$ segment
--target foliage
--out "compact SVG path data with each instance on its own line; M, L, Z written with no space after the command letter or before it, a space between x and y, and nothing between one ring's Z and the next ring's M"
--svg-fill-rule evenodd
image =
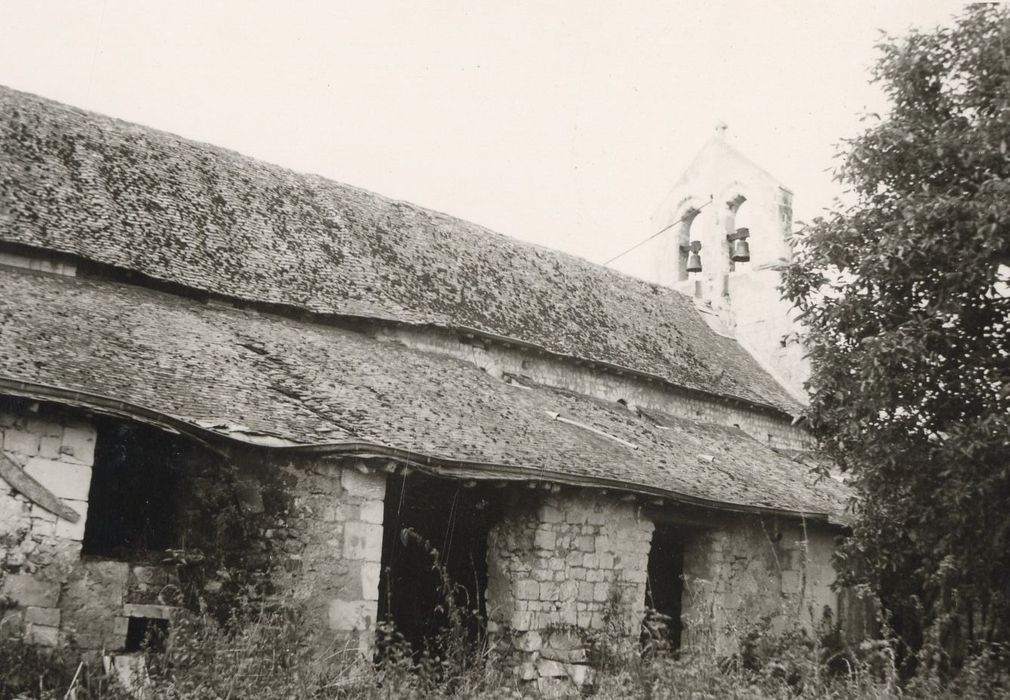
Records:
M50 699L65 698L71 689L74 700L125 700L129 697L104 670L100 664L82 662L78 655L67 649L47 649L28 644L19 637L5 635L0 628L0 698L39 698Z
M970 5L951 27L884 39L874 76L889 97L892 110L884 116L871 115L865 132L846 143L837 177L855 195L855 203L817 220L797 237L797 254L785 274L783 292L800 310L811 360L809 423L826 451L851 477L860 494L854 536L844 554L849 582L869 584L881 598L905 659L926 658L935 668L953 670L972 648L1010 638L1010 360L1008 278L1010 255L1010 12L1005 6Z
M486 698L498 700L532 697L529 687L521 687L510 670L496 665L471 645L469 662L452 674L415 661L409 647L390 648L379 663L365 663L355 649L340 646L321 648L297 608L247 608L224 625L210 614L177 617L166 651L148 654L149 681L144 697L184 700L232 698L293 699ZM742 632L739 653L727 660L689 650L681 653L651 648L647 654L625 656L622 664L601 669L593 695L601 700L703 698L870 700L887 698L980 700L1010 694L1010 667L1007 656L995 649L970 659L954 682L944 682L937 675L921 674L900 691L895 683L894 654L888 642L868 642L848 655L844 667L833 667L830 660L837 650L827 644L830 628L813 637L797 626L776 633L767 619ZM10 637L0 637L0 698L63 698L71 687L75 700L125 700L127 693L104 674L97 659L82 665L70 650L42 650ZM613 648L623 645L623 637L606 641Z

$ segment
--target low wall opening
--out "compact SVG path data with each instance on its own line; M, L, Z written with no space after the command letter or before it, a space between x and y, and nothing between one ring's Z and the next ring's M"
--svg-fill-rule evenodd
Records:
M487 551L488 530L500 517L499 501L483 486L464 486L463 482L412 473L388 479L385 504L381 575L379 585L378 619L391 625L407 641L415 657L436 644L436 638L449 622L445 606L449 602L466 610L466 633L472 642L483 636L486 621ZM390 643L389 639L379 639L379 653ZM442 570L448 575L448 581L442 578Z
M680 649L683 628L682 617L682 602L684 591L684 555L685 543L691 533L683 528L657 522L652 538L648 561L648 576L646 586L646 600L647 612L643 632L643 643L658 642L672 650Z

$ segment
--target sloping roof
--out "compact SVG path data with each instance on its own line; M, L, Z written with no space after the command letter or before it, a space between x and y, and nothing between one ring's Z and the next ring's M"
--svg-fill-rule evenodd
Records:
M312 175L302 175L225 150L84 111L0 87L0 240L58 251L228 297L293 306L312 311L482 332L527 343L551 352L614 365L658 377L676 385L797 413L801 408L735 341L715 334L699 317L690 298L568 255L514 240L467 222Z
M471 364L344 329L192 300L143 288L0 268L0 386L35 387L43 398L51 391L76 392L75 403L100 407L100 395L238 440L260 433L301 445L325 445L334 450L376 446L432 462L477 467L487 472L618 487L671 496L708 506L840 515L846 490L831 481L812 484L808 470L735 429L649 413L663 428L617 404L538 386L514 386L492 377Z

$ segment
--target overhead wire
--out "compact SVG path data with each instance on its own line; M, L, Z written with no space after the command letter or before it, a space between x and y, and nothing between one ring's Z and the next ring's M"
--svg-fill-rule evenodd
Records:
M679 219L671 223L665 227L620 253L601 263L601 265L605 266L632 251L678 224L686 223L693 219L701 210L712 203L713 199L711 196L708 201L697 207L692 209Z

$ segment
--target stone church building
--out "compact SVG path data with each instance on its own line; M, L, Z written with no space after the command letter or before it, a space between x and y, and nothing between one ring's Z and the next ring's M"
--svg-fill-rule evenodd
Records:
M789 320L774 291L777 264L789 256L790 193L716 136L662 203L652 223L667 232L620 262L631 275L500 235L450 216L154 130L0 87L0 594L3 630L39 643L126 654L152 629L170 630L173 612L199 598L234 595L250 586L304 605L316 633L367 656L379 620L392 620L417 644L430 635L437 591L424 541L433 546L523 680L544 685L584 682L590 675L582 645L591 631L609 627L636 640L647 606L668 616L670 641L732 654L740 629L764 617L814 626L828 609L840 615L830 556L845 528L848 493L842 483L814 476L797 390L804 372L795 347L781 339ZM730 260L740 228L749 228L750 263ZM702 272L687 272L692 241L701 242Z

